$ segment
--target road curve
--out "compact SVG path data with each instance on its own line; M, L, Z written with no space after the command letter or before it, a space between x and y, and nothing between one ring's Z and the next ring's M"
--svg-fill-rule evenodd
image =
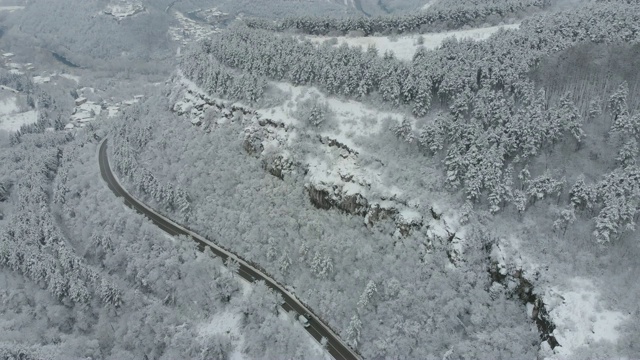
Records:
M327 339L326 349L334 359L362 359L357 353L341 341L339 337L304 305L291 294L282 286L265 274L237 256L190 230L157 213L152 209L128 193L122 186L110 168L107 151L107 141L106 137L100 145L98 158L101 175L103 179L116 196L124 198L124 204L140 213L148 218L156 225L171 236L183 235L188 236L196 242L200 251L210 248L213 253L224 261L231 259L238 262L239 266L238 273L242 278L250 282L264 281L268 287L280 294L284 301L282 308L288 312L292 311L298 314L308 314L310 326L305 328L318 342L323 338Z

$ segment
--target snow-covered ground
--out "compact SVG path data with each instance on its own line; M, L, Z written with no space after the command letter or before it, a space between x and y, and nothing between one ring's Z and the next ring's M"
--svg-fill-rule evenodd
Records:
M129 3L122 1L114 4L109 4L103 11L104 14L112 16L117 20L121 20L125 18L133 16L144 11L145 9L141 4L135 3Z
M65 73L63 74L59 74L59 76L73 81L77 83L80 83L81 77L79 76Z
M614 344L618 341L619 335L617 327L623 323L628 317L622 312L616 310L601 299L601 292L591 279L580 277L575 277L568 280L546 280L537 285L534 293L539 294L549 315L549 319L555 328L552 334L560 345L552 350L547 342L542 343L539 358L549 360L562 360L570 358L577 350L584 350L597 342L608 342ZM492 260L497 264L499 271L502 275L512 274L516 270L521 270L525 277L534 277L535 272L546 279L551 271L548 267L537 264L526 255L520 239L513 238L503 239L499 244L494 246L492 253ZM532 315L533 305L527 304L530 316Z
M15 11L24 9L24 6L0 6L0 12L13 12Z
M199 331L199 335L207 337L217 335L230 338L234 348L228 358L232 360L239 360L248 359L241 353L242 346L244 342L244 337L240 330L242 315L239 310L235 309L217 313L200 326Z
M12 94L9 96L5 96L2 93L3 97L0 101L0 130L4 130L10 132L18 131L22 125L34 123L37 121L37 112L34 110L22 111L22 110L18 103L18 95Z
M426 10L430 8L431 6L435 4L437 0L431 0L429 1L420 9L425 10Z
M11 96L4 99L0 100L0 115L5 115L15 113L19 111L19 107L17 103L17 99L15 96Z
M15 114L5 115L0 116L0 130L5 130L9 132L14 132L19 130L21 126L37 122L37 113L34 109L30 111Z
M34 84L41 84L48 83L51 81L51 77L49 76L45 76L37 75L32 78Z
M437 33L415 34L393 37L372 36L364 37L346 37L348 36L334 37L338 40L336 46L346 43L350 46L360 46L364 50L373 45L377 47L379 54L382 55L388 51L393 52L398 59L405 60L411 60L419 47L422 46L428 49L434 49L440 46L445 39L452 37L459 39L472 39L478 41L485 40L493 34L501 29L510 30L519 28L519 24L512 24L508 25L504 25L481 28ZM325 36L306 36L312 41L320 43L333 38Z
M554 335L561 345L553 350L546 349L546 359L566 359L578 349L601 341L605 342L616 343L619 336L617 328L627 317L621 312L607 308L600 300L600 293L591 280L583 278L574 278L564 287L555 286L548 289L544 297L551 318L556 327Z

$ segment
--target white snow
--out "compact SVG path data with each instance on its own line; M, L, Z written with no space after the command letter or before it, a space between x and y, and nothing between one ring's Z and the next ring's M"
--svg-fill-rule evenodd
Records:
M413 209L412 209L407 208L403 209L399 212L399 216L401 221L406 224L416 224L421 222L423 217L422 217L421 213Z
M5 130L9 132L14 132L19 130L22 125L34 123L37 121L37 112L34 110L21 113L4 115L0 116L0 130Z
M382 56L386 51L392 51L399 60L411 60L419 47L422 46L428 49L435 49L439 47L445 39L452 37L459 39L472 39L478 41L485 40L500 29L510 30L513 29L518 29L520 24L510 24L481 28L437 33L415 34L400 36L394 38L378 36L356 37L345 37L347 36L335 37L338 41L336 47L344 43L350 46L360 46L365 51L370 45L374 45L378 48L378 53ZM307 36L306 38L314 42L320 43L333 38L328 36ZM423 39L423 45L418 44L418 40L421 35Z
M33 78L33 82L36 84L40 84L49 83L51 80L52 79L48 76L34 76Z
M229 337L234 346L234 350L229 355L230 360L242 360L247 359L240 351L244 342L244 337L240 331L240 323L242 316L239 311L236 309L217 313L207 320L199 329L199 335L208 337L215 335L220 335Z
M17 102L17 97L13 96L2 100L0 100L0 115L3 115L15 113L19 111L19 108Z
M577 277L571 280L567 286L550 288L545 295L545 300L549 297L549 314L556 327L554 334L561 346L554 349L553 354L546 359L564 359L571 355L576 349L601 341L615 343L619 336L617 328L628 317L621 312L606 308L600 300L600 294L591 280Z
M427 2L421 9L422 10L426 10L436 3L437 0L431 0Z
M119 107L115 106L108 106L107 109L108 113L108 117L115 117L119 112Z
M9 12L13 12L17 10L21 10L24 9L24 6L0 6L0 12L5 12L3 11Z
M7 88L6 90L11 92L9 94L5 93L0 93L0 130L5 130L9 132L18 131L23 124L35 123L37 120L37 112L34 110L26 111L22 111L18 101L20 95L14 93L14 90Z
M566 284L559 284L556 279L551 285L548 279L536 285L536 293L540 294L551 321L556 328L553 334L560 345L553 350L544 342L538 357L550 360L559 360L568 359L578 348L586 348L590 345L600 341L614 343L618 340L619 334L617 328L628 317L621 312L608 307L600 298L600 292L592 280L581 277L575 277L568 280ZM526 257L519 239L512 237L508 239L501 239L499 244L494 245L491 255L492 260L498 263L500 271L503 275L507 274L507 269L522 269L525 276L538 272L545 267L534 263L530 258ZM527 304L527 311L530 317L533 309L531 304Z
M68 74L64 73L66 74L60 74L59 76L64 78L69 79L77 83L79 83L81 79L81 77L76 75Z
M106 7L103 11L103 13L109 15L113 16L116 20L121 20L127 17L133 16L143 11L144 11L144 7L140 4L133 4L122 2L116 4L111 4Z

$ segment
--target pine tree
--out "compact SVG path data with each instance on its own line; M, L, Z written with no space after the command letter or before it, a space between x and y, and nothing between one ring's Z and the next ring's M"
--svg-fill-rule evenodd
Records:
M628 111L627 100L629 90L628 85L626 81L622 82L614 94L612 94L609 100L609 106L611 113L613 117L613 123L615 124L619 117L628 115Z
M347 340L353 348L357 348L359 343L362 326L362 322L357 314L353 315L349 324L346 331L346 336Z
M575 222L576 218L575 211L573 207L566 209L562 210L559 215L561 215L557 219L553 224L554 231L562 231L562 236L564 236L569 226Z
M5 201L8 199L9 195L9 188L4 182L0 182L0 202Z
M586 184L584 175L580 175L573 186L570 192L570 201L574 208L581 210L592 209L594 205L595 197L594 189Z
M601 103L602 101L598 96L590 101L588 109L588 114L589 120L594 120L599 117L602 113Z
M364 310L370 302L375 294L377 293L377 288L375 282L371 279L367 284L365 288L358 301L357 306L360 311Z
M278 262L281 273L286 274L292 263L292 261L288 254L289 253L285 250L280 258Z
M323 106L317 103L312 106L312 107L311 111L309 115L308 122L315 127L320 127L321 125L325 120L325 110Z
M409 143L413 143L414 141L413 129L411 123L409 119L405 117L402 121L401 124L397 125L392 129L395 135L399 138Z
M631 138L624 143L620 149L616 158L617 162L624 167L628 166L635 165L639 153L638 144L635 138Z

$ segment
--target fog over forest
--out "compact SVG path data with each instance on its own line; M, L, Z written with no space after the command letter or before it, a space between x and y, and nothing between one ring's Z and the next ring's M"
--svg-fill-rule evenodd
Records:
M640 1L627 0L0 0L0 359L548 359L640 359L640 261Z

